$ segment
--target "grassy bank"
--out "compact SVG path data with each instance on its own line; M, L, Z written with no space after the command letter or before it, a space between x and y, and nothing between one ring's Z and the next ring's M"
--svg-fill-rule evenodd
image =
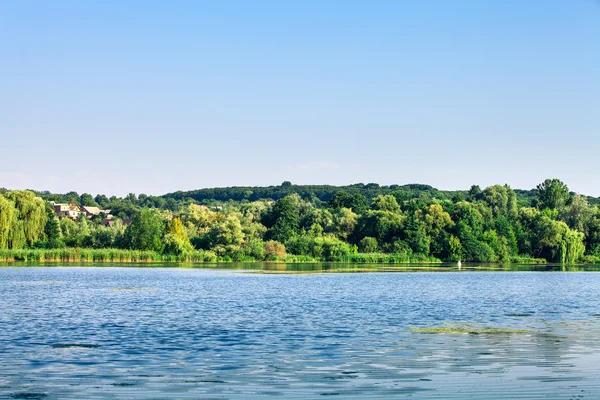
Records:
M64 249L30 249L0 250L0 261L9 262L19 261L30 262L71 262L75 263L88 262L103 263L101 262L120 263L166 262L211 262L218 261L214 253L206 251L195 251L184 256L170 255L165 255L151 251L146 251L115 249L96 249L74 248L66 248Z
M218 256L212 251L196 250L190 253L181 255L163 254L151 251L116 249L65 248L61 249L28 249L0 250L0 262L34 262L95 263L124 263L187 262L247 262L264 261L246 257L239 259L233 259L227 256ZM307 256L289 254L284 258L270 258L265 261L293 263L329 262L356 264L439 264L443 262L437 258L419 255L372 253L356 253L358 254L342 255L325 259L318 259ZM513 257L509 262L515 264L547 264L546 260L537 258ZM589 263L597 260L584 260Z
M23 261L28 262L71 262L75 263L88 262L103 263L101 262L120 263L161 262L243 262L264 261L246 257L238 260L227 256L220 257L211 251L198 250L182 255L161 254L153 251L146 251L114 249L64 248L62 249L26 249L0 250L0 261L7 262ZM368 253L370 254L355 254L336 257L330 257L326 259L316 259L308 256L294 255L289 254L284 258L274 258L266 261L294 263L321 262L358 263L442 263L438 258L420 256L408 256L401 254Z

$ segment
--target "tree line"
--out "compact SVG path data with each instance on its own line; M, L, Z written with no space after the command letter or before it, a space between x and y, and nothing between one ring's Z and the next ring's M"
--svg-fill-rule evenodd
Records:
M531 191L516 191L505 185L495 185L482 189L473 185L469 191L443 192L425 185L386 187L387 194L376 194L382 187L362 188L373 192L370 198L354 185L347 190L328 186L319 187L326 191L295 192L295 186L287 183L277 187L281 196L253 199L252 195L216 200L216 191L229 189L212 189L211 198L201 202L190 196L159 197L142 195L123 198L71 194L59 195L27 191L3 191L0 195L0 249L52 249L70 247L75 248L144 250L181 256L201 252L204 260L320 260L343 261L359 259L401 261L447 261L516 262L537 259L560 263L592 262L600 258L600 209L587 197L573 193L559 179L547 179ZM100 226L100 219L88 219L82 215L76 220L65 218L57 220L49 200L109 208L116 217L112 227ZM131 225L123 226L120 218L132 218ZM271 186L259 193L273 193ZM326 194L327 187L337 189Z

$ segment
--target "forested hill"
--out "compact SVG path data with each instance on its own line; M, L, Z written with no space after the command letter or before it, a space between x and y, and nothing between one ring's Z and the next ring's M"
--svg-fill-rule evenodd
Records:
M207 204L234 201L278 200L290 194L296 194L315 203L329 203L337 193L339 197L363 197L368 202L380 195L392 195L399 201L417 198L458 201L476 197L483 190L479 186L473 185L469 190L440 190L425 184L392 185L386 186L373 183L366 184L360 183L343 186L321 185L296 185L289 182L284 182L280 185L274 186L260 186L256 187L242 186L198 189L191 191L179 191L158 196L132 193L122 199L115 196L109 197L99 193L94 197L86 193L80 194L73 192L62 194L52 193L45 191L33 191L45 200L80 205L98 206L126 211L126 215L131 215L134 206L176 210L181 206L190 202L203 204ZM514 189L518 204L522 206L534 206L537 196L537 189L524 190ZM590 205L600 205L600 198L585 196ZM0 194L8 190L0 187Z
M473 186L468 190L459 190L451 191L439 190L429 185L421 184L416 184L381 186L375 183L364 184L360 183L346 186L318 185L295 185L285 181L282 185L262 187L237 187L209 188L190 191L179 191L163 195L164 199L173 199L177 201L193 200L200 203L215 201L240 201L244 200L253 201L264 199L278 200L290 194L296 193L302 197L314 201L330 202L335 193L344 192L351 195L361 194L370 200L380 195L392 194L399 200L407 200L413 198L423 198L443 200L452 200L465 199L481 189L477 186ZM536 199L537 189L525 190L515 189L519 205L528 206ZM587 197L590 204L600 204L600 198Z
M244 200L253 201L261 199L268 199L277 200L294 193L299 195L303 198L325 202L329 202L337 192L344 192L351 194L361 193L369 200L379 195L393 194L397 197L415 198L422 197L442 199L449 199L457 195L466 195L468 191L441 191L428 185L418 184L381 186L375 183L364 184L360 183L346 186L318 185L294 185L287 181L278 186L256 187L237 187L209 188L190 191L180 191L164 195L163 198L171 198L178 200L192 199L198 202L215 201L240 201Z

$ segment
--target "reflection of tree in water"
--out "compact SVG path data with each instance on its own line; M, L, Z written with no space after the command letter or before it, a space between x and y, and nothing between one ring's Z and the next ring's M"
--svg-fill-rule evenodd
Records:
M414 367L427 369L444 374L452 373L497 374L507 373L512 367L561 368L567 368L572 366L572 355L569 351L571 344L567 336L545 333L528 333L500 334L425 334L426 340L419 340L417 344L415 362Z

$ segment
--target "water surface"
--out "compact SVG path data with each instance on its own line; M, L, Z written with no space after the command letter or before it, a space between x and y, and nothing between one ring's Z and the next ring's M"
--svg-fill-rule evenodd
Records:
M557 398L600 398L600 274L593 272L529 271L474 271L346 274L336 266L331 274L278 274L283 267L271 268L271 273L241 269L219 270L187 268L15 267L0 269L0 398L59 399L162 399L167 398L190 399L319 398L324 395L339 398ZM463 334L435 334L410 331L414 327L450 327L527 329L525 333Z

